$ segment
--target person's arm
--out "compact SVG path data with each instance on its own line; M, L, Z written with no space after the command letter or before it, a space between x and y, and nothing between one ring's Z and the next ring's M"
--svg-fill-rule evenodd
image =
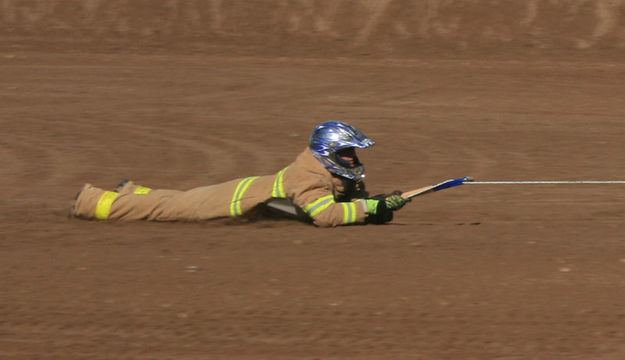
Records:
M322 227L330 227L360 223L364 223L367 216L367 208L363 198L355 201L337 202L329 189L323 189L322 188L309 191L304 196L299 199L300 203L298 204L302 209L312 220L313 224Z
M330 227L363 223L382 224L391 221L393 217L393 211L400 209L407 202L398 195L381 195L371 198L358 199L351 201L337 202L331 190L330 186L321 182L316 186L312 186L300 194L294 199L294 203L302 209L312 220L313 224L322 227Z

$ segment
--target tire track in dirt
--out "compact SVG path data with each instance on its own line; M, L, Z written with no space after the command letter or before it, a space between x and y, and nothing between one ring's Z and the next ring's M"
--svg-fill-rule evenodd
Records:
M160 91L150 97L135 99L137 90L150 86L151 82L144 80L145 67L76 66L25 66L7 67L6 87L2 91L12 100L0 116L22 119L19 124L6 121L6 127L11 133L0 146L7 159L2 171L6 174L4 180L16 196L41 197L47 194L34 193L28 183L34 179L39 183L37 191L72 183L108 181L111 188L123 177L131 175L154 179L155 167L161 180L181 182L185 186L197 186L238 177L249 176L250 172L269 173L280 169L267 167L276 162L269 153L257 151L257 145L238 138L236 125L223 124L218 134L213 134L210 127L212 123L188 118L186 114L205 101L210 109L212 102L224 102L220 97L227 97L229 93L214 92L207 101L202 92L185 91L167 110L167 116L181 112L180 120L162 127L145 124L150 118L159 123L163 115L152 109L155 105L162 108ZM229 69L212 71L217 75L212 84L219 86L252 86L259 81L249 74L229 76ZM168 82L177 75L173 74L151 81ZM187 75L176 84L183 87L191 80ZM126 110L128 102L140 100L130 112ZM100 102L104 101L104 108L93 108L91 103ZM49 108L31 106L34 102L49 104ZM231 137L223 131L230 131Z
M4 139L0 145L0 151L3 157L3 164L0 181L8 191L5 192L6 200L1 206L12 208L6 212L14 216L18 216L24 212L30 213L32 209L47 207L48 203L46 199L56 201L56 196L63 196L55 190L61 185L71 181L78 171L86 171L86 169L80 169L78 165L88 163L83 152L69 151L63 142L58 141L62 136L57 137L46 130L41 130L50 126L50 122L34 120L21 123L19 132L15 132ZM40 137L31 135L42 131L50 135ZM71 195L64 197L70 199ZM33 186L34 182L38 186Z
M159 174L156 178L163 176L174 179L187 178L186 182L195 182L204 183L221 179L226 180L232 178L247 176L250 171L259 172L262 164L271 163L271 159L264 153L256 151L255 145L246 142L214 136L204 133L200 135L192 130L184 130L125 122L115 122L108 125L114 128L117 134L123 133L122 138L132 139L136 148L159 149L159 161L155 163L150 151L133 154L138 159L130 161L136 165L117 166L112 165L109 170L119 173L126 171L135 172L133 166L144 167L140 173L147 177L147 173L152 173L155 166L166 166L159 170ZM82 121L80 132L87 133L97 131L101 124L97 121ZM100 163L116 164L115 158L130 157L124 153L127 149L122 148L121 153L109 152L104 160L100 159ZM189 168L194 169L199 169L199 172L189 172Z

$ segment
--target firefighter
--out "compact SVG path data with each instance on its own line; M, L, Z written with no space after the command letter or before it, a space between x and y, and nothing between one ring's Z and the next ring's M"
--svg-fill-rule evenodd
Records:
M357 157L356 149L364 149L372 146L376 143L353 126L341 121L329 121L316 126L309 138L309 146L289 165L273 175L247 177L209 186L198 187L187 191L173 190L159 190L137 185L131 181L124 181L113 191L106 191L86 183L78 194L70 213L72 217L105 220L196 221L247 215L260 207L266 207L279 202L288 204L299 217L321 227L369 223L382 224L392 220L393 212L403 207L407 201L397 194L369 197L364 184L364 166Z

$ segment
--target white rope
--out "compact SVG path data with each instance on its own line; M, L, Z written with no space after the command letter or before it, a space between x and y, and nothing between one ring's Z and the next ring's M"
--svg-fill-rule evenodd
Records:
M482 185L486 184L491 185L516 185L539 184L625 184L625 180L623 181L618 180L616 181L607 181L585 180L564 180L562 181L471 181L463 182L463 184L470 185L476 184L478 185Z

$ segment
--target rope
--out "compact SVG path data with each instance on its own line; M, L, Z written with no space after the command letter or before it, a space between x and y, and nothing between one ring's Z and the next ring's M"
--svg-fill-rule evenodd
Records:
M608 181L586 180L565 180L561 181L466 181L462 184L471 185L517 185L540 184L625 184L625 181Z

